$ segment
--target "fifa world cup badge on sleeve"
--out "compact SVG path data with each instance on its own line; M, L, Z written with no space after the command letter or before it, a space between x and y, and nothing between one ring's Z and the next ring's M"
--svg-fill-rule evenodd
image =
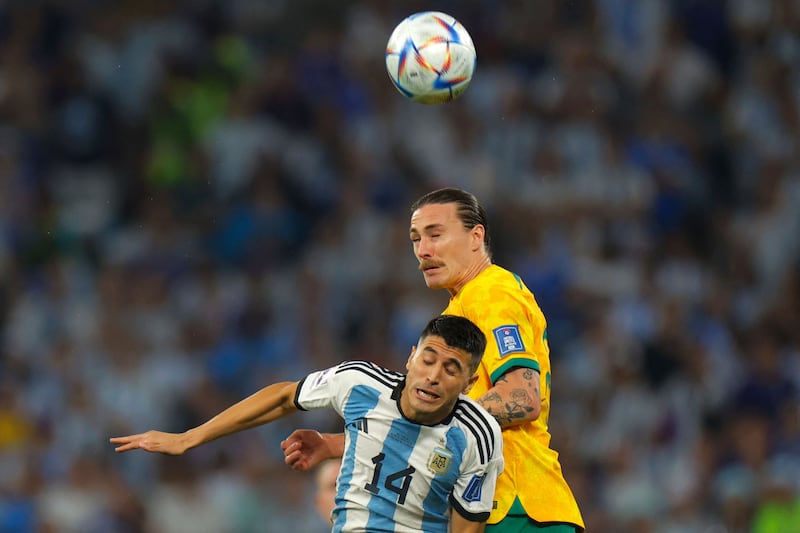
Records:
M503 357L509 354L519 352L524 352L525 348L517 325L505 325L494 329L493 332L497 345L500 357Z
M463 497L465 501L472 502L480 501L482 496L482 489L483 483L486 477L486 474L473 476L464 492Z
M332 373L334 369L328 369L323 371L317 372L316 375L311 383L311 388L316 388L321 386L327 383L328 379Z

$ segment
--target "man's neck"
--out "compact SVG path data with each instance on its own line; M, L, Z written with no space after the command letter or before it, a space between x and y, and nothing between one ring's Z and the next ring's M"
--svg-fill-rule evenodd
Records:
M480 261L476 261L475 263L465 270L465 274L462 279L453 287L447 289L452 297L455 297L463 288L467 284L479 275L485 270L492 265L491 257L485 256Z

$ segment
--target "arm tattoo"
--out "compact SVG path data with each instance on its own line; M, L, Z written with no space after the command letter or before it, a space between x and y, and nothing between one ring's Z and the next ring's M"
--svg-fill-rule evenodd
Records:
M507 426L527 417L529 413L534 411L534 402L539 401L538 394L538 390L532 382L537 373L532 370L526 370L523 375L528 384L527 388L516 387L511 389L503 388L503 384L507 385L507 380L505 375L498 379L493 388L477 401L495 418L501 426Z
M501 395L497 392L490 391L479 401L485 408L487 404L491 404L495 403L500 404L502 403L502 399Z
M510 397L505 402L500 394L495 392L487 395L480 399L480 404L491 414L496 418L501 426L506 426L524 417L534 410L532 406L533 398L525 389L514 389L510 391Z

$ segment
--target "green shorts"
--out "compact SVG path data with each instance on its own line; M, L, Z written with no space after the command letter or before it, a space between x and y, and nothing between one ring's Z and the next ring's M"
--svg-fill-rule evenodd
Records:
M575 526L571 524L561 523L539 523L526 516L507 516L497 524L490 525L486 524L485 533L521 533L530 532L563 533L576 533L580 530Z
M486 524L485 533L523 533L530 532L563 533L580 533L581 529L572 524L566 523L539 523L527 516L518 499L517 499L506 517L497 524Z

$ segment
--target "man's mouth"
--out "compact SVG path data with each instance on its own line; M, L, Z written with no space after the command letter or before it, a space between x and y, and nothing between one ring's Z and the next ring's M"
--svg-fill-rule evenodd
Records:
M431 392L421 389L416 389L417 396L421 399L425 401L436 401L441 397Z
M419 268L424 273L426 273L440 268L443 265L433 264L423 264L425 263L421 264Z

